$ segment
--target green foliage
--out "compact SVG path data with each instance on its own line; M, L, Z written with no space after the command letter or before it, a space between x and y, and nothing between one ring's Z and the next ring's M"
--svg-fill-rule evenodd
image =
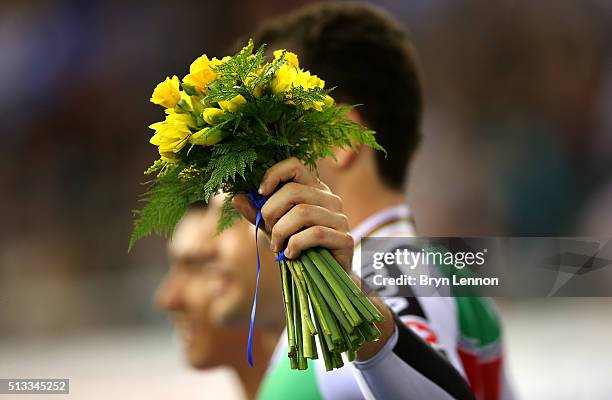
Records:
M246 180L245 173L251 170L254 162L257 160L257 154L255 150L243 142L231 142L223 144L219 144L213 147L211 159L205 169L208 179L204 186L204 200L206 201L221 188L227 185L227 189L231 190L231 183L235 183L238 177Z
M319 101L323 101L330 90L326 90L322 88L316 87L305 89L301 87L297 86L298 87L292 87L290 91L290 99L298 105L308 104L313 103Z
M221 234L224 230L232 226L235 221L241 218L241 214L232 206L232 197L226 196L223 201L223 204L221 208L221 213L219 223L217 227L217 235Z
M259 67L264 63L264 46L261 46L253 56L253 50L254 46L251 39L249 42L243 49L230 59L224 63L214 68L214 71L219 75L219 79L209 86L208 94L204 98L204 102L211 104L216 102L229 100L239 94L244 96L253 97L253 86L245 85L248 76L256 77ZM261 79L262 82L267 79ZM272 77L268 76L268 80Z
M374 132L345 117L355 106L321 105L331 91L316 86L307 88L294 86L284 93L272 93L271 84L277 71L285 62L285 54L266 63L263 46L253 53L253 44L250 40L248 45L237 54L212 69L220 76L208 86L208 92L197 97L196 89L183 83L182 90L192 96L192 105L181 101L174 111L191 114L196 126L190 128L192 134L208 127L207 135L220 135L221 141L211 146L187 145L176 154L176 162L157 160L145 173L158 175L149 183L149 190L141 197L145 204L143 209L135 212L137 217L129 248L139 239L152 233L170 235L190 203L200 200L208 201L211 196L220 191L227 193L218 227L219 232L230 226L239 215L230 205L235 194L248 192L257 188L266 170L276 163L289 157L297 157L312 169L316 169L316 161L321 158L333 156L333 148L366 145L384 151L375 139ZM232 99L241 94L247 101L235 111L222 114L212 126L206 124L201 113L204 107L218 107L218 102Z
M165 162L160 159L158 159L143 173L146 175L151 175L157 172L157 173L161 173L161 171L165 168L166 164Z
M168 236L173 232L174 228L190 204L203 198L204 194L203 182L208 181L200 172L186 173L191 170L187 166L178 165L167 167L163 174L158 175L153 181L147 183L149 190L141 197L141 201L146 203L142 209L134 211L137 218L134 223L134 228L130 239L128 252L138 240L153 233L160 235Z

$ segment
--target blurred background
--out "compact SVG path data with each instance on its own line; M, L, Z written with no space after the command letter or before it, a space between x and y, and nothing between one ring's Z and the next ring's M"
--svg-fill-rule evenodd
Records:
M167 268L164 239L154 237L141 241L128 256L127 245L145 167L157 157L147 125L161 117L160 110L147 101L155 85L167 75L183 76L190 62L202 53L218 56L239 37L247 37L260 20L288 11L307 2L282 0L186 2L24 1L0 1L0 188L0 377L69 377L74 398L240 398L235 376L225 370L197 374L184 366L180 349L165 316L152 305L152 294ZM407 24L420 55L426 94L425 138L413 164L408 194L421 235L444 235L612 236L612 2L601 0L516 1L390 0L374 2ZM612 299L498 299L504 324L511 375L521 399L612 399L612 345Z

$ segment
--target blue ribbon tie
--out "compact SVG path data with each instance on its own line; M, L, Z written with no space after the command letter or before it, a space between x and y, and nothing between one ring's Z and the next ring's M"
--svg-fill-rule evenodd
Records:
M259 281L261 268L260 257L258 247L258 232L260 224L263 218L261 210L266 202L270 197L261 195L254 191L250 191L248 194L248 198L250 202L257 210L255 225L256 235L257 270L256 281L256 285L252 308L250 319L250 323L248 339L247 357L249 364L253 367L253 363L252 354L254 326L256 313ZM284 248L279 254L275 261L279 261L287 260L284 253Z

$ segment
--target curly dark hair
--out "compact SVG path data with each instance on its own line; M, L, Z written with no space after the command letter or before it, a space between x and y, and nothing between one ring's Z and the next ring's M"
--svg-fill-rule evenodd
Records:
M364 105L358 110L366 125L377 132L377 140L388 152L387 158L382 152L377 152L377 166L380 177L389 187L401 190L405 183L409 162L420 140L420 123L422 111L422 95L415 53L408 34L404 27L388 14L367 4L343 2L325 2L312 4L280 17L264 21L253 35L256 46L266 43L270 48L285 48L298 54L301 66L314 72L337 87L332 94L336 101Z

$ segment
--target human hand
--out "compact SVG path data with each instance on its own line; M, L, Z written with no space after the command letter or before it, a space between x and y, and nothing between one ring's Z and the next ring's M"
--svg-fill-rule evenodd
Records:
M352 259L354 242L350 235L347 217L342 212L342 200L317 178L316 174L296 158L292 157L275 164L264 175L259 190L259 194L271 196L261 209L266 231L270 238L272 251L280 252L286 244L285 256L290 259L295 259L306 249L318 246L328 248L345 270L350 272ZM254 224L257 211L249 201L246 195L235 195L233 203L234 207L246 218ZM275 192L276 188L282 183L286 184Z

